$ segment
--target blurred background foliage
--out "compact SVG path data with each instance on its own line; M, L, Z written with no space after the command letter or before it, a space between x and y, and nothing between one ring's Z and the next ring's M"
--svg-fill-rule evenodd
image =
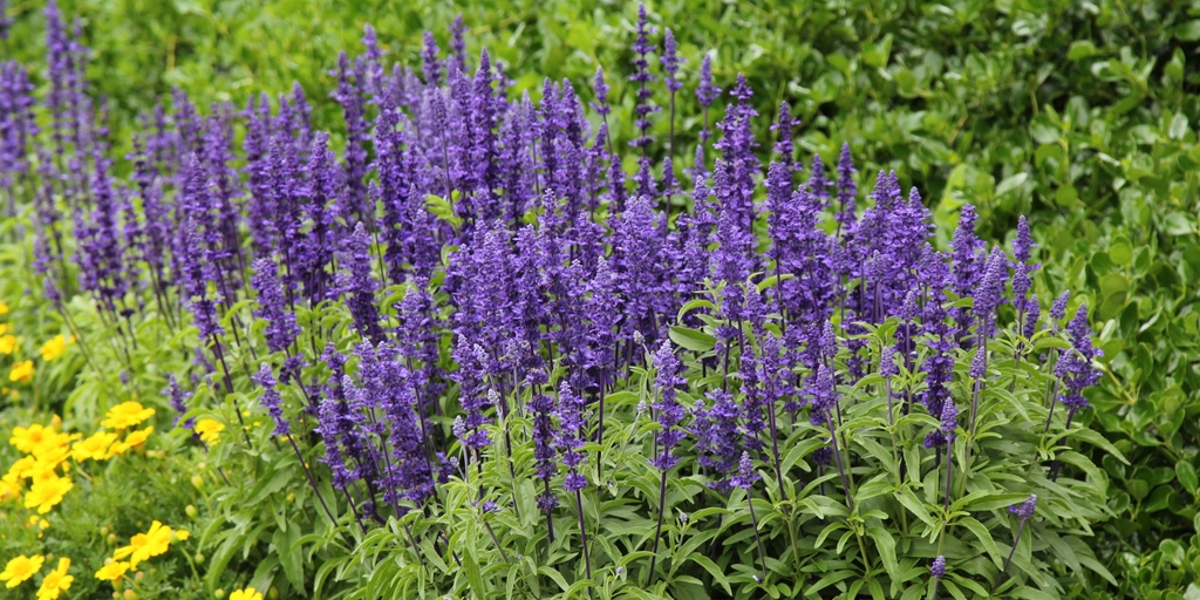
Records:
M843 141L850 141L859 163L895 169L921 190L943 224L967 201L979 207L984 236L1012 230L1018 213L1029 213L1040 246L1041 276L1049 289L1084 289L1103 342L1106 376L1088 418L1133 461L1129 468L1106 456L1102 461L1112 482L1110 506L1117 514L1097 547L1127 594L1150 599L1200 598L1200 588L1188 584L1200 577L1200 481L1197 477L1200 430L1200 315L1195 304L1200 285L1200 240L1196 226L1200 151L1194 125L1200 121L1200 2L1093 0L835 0L831 2L668 0L647 3L654 24L675 30L689 83L678 101L690 103L701 55L711 51L717 81L727 87L743 72L754 90L763 129L785 101L803 121L797 144L830 164ZM417 66L423 30L433 31L444 50L453 16L463 13L470 54L485 48L511 72L528 74L515 81L514 93L540 94L541 77L570 78L585 99L596 65L603 65L619 102L614 123L618 138L631 139L633 95L626 91L637 3L591 0L384 1L380 0L62 0L64 13L81 17L85 43L94 50L89 70L92 88L107 98L117 140L127 140L139 114L176 86L201 105L220 101L244 105L251 90L279 95L298 82L316 105L316 125L337 129L341 117L328 95L336 85L329 72L342 48L357 52L364 23L372 23L389 55ZM43 1L15 0L8 7L15 24L5 53L32 65L40 63ZM680 140L694 142L702 122L684 121ZM666 135L666 118L658 118L659 133Z

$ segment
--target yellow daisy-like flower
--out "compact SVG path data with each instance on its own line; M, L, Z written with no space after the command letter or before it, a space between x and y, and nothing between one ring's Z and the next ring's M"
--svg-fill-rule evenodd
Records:
M30 454L41 459L46 456L58 455L64 453L69 454L70 444L83 436L78 433L70 434L63 432L53 432L44 437L38 445L34 447Z
M109 456L114 456L122 454L131 449L143 444L153 431L153 426L148 428L134 431L129 433L126 437L124 441L114 444L109 452Z
M124 429L138 425L155 414L155 408L145 408L141 403L134 401L128 401L113 407L106 413L106 419L101 422L102 426L111 429Z
M0 302L0 316L7 314L8 314L9 310L9 306L5 303L1 301Z
M59 334L42 345L39 350L44 361L51 361L62 355L66 350L69 344L74 341L73 336L69 337Z
M0 581L6 581L6 588L12 588L16 587L25 581L33 577L40 569L44 561L43 555L33 555L32 557L21 555L8 561L4 571L0 573Z
M263 600L263 595L252 587L248 587L243 589L237 590L231 593L228 600Z
M69 589L74 580L73 576L67 574L70 566L70 558L64 557L59 560L57 568L46 575L44 577L37 593L37 600L56 600L61 594Z
M156 520L152 524L148 532L134 535L130 541L130 545L119 548L115 551L113 557L118 560L129 558L130 567L135 569L139 563L168 551L173 531L171 527L167 526Z
M23 453L30 454L50 436L55 433L52 429L39 424L32 424L27 428L18 426L14 428L13 433L8 442Z
M97 461L101 461L106 459L110 456L109 447L116 441L118 437L116 433L105 431L97 431L95 434L81 441L75 443L72 447L72 457L78 462L82 462L89 459Z
M197 421L193 427L194 431L200 435L202 441L207 444L216 444L220 438L220 432L226 428L223 423L211 418L202 418Z
M69 457L71 447L71 443L81 438L82 434L76 433L72 434L62 433L55 433L44 440L39 446L35 447L31 455L42 461L49 461L53 460L59 462Z
M95 573L95 578L105 581L115 582L120 579L130 568L129 562L114 562L106 565Z
M62 501L66 493L73 489L73 483L69 478L61 477L56 477L35 482L25 497L24 504L26 508L36 508L39 514L45 514Z
M18 349L18 339L14 336L10 334L6 334L4 335L0 335L0 354L7 355L13 354Z
M14 478L24 479L33 477L38 462L34 456L26 456L16 461L10 466L9 470L5 476L5 479Z
M13 382L18 382L27 381L32 378L34 372L33 363L31 360L27 360L15 363L10 372L9 380Z
M28 477L33 485L34 484L60 478L58 467L63 466L61 461L54 459L49 460L37 460L28 471ZM63 468L63 474L65 475L67 469ZM64 454L63 459L67 458Z

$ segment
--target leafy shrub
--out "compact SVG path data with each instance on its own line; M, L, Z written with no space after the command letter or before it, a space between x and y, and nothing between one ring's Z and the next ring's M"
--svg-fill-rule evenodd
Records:
M279 100L254 99L241 114L222 104L203 117L181 92L134 136L129 179L115 183L106 130L83 91L82 52L51 6L48 31L50 93L39 110L49 131L38 136L22 67L6 65L7 122L28 136L10 138L7 187L36 231L33 262L47 298L93 366L92 392L115 379L135 390L155 385L181 414L173 439L206 458L192 482L215 504L216 519L197 536L212 555L204 576L209 592L234 582L288 594L372 595L371 590L547 594L659 597L846 595L916 598L930 593L1062 597L1118 585L1082 539L1108 515L1105 474L1079 448L1085 443L1126 464L1120 452L1078 419L1099 373L1085 305L1067 315L1068 295L1059 296L1041 320L1031 232L1022 220L1012 257L975 237L975 208L965 205L953 236L938 230L915 188L906 197L895 173L880 172L863 211L848 143L828 178L820 154L800 165L787 103L779 106L772 160L762 179L752 87L739 76L723 112L707 110L719 96L707 59L698 62L700 118L679 119L700 126L694 160L676 152L676 110L691 104L670 30L662 39L639 14L632 81L634 150L622 156L607 136L611 109L603 71L596 71L591 122L571 81L545 81L540 100L508 98L510 80L492 68L486 52L470 74L459 26L444 59L428 35L420 71L387 68L371 28L361 57L339 59L334 97L344 112L346 148L338 161L300 89ZM98 394L74 402L81 415L106 408ZM932 243L951 237L951 251L938 252ZM122 365L115 376L96 365Z

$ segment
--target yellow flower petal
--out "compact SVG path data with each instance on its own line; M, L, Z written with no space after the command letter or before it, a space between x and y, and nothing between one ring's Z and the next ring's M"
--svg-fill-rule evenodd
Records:
M112 407L106 414L106 419L102 421L101 425L107 428L116 430L129 428L137 425L154 415L156 411L152 408L146 408L137 401L128 401Z
M40 569L44 561L43 555L33 555L32 557L21 555L8 561L4 571L0 573L0 581L6 581L6 588L13 588L19 585L23 582L33 577Z
M95 577L101 580L114 582L121 578L130 568L129 562L114 562L105 566L96 572Z
M15 364L10 371L9 380L13 382L21 382L31 379L34 372L32 360L25 360Z

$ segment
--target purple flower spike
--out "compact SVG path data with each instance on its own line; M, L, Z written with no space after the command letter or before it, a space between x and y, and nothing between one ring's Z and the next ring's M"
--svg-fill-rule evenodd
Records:
M940 580L945 575L946 567L946 561L943 555L938 555L934 560L930 568L930 572L935 578Z
M1014 255L1019 262L1028 263L1031 258L1031 251L1035 247L1027 220L1024 215L1020 215L1018 220L1017 235L1014 245Z
M267 326L264 332L270 351L275 352L287 351L300 331L296 323L295 315L289 310L284 295L284 291L279 279L275 262L267 257L253 262L254 273L251 277L251 283L258 297L259 306L254 315L267 321Z
M699 84L696 91L697 101L705 108L710 107L720 95L722 90L719 86L714 85L712 76L711 65L711 56L706 53L701 64Z
M555 433L552 415L555 409L553 398L539 390L545 382L545 373L534 369L527 378L528 385L535 390L528 406L533 415L533 432L535 467L535 475L543 481L544 491L537 497L537 505L541 511L548 513L558 506L559 502L557 495L550 491L549 481L557 472L554 444Z
M761 475L758 474L754 468L753 463L748 452L743 452L741 456L737 475L733 478L732 483L735 486L746 490L750 489L755 482L761 479Z
M970 376L975 379L982 379L986 374L986 356L987 354L985 348L980 347L973 358L969 373Z
M953 442L956 437L954 432L957 425L958 410L952 399L947 399L943 404L940 419L941 423L940 430L946 441Z
M650 120L649 115L657 111L659 107L654 106L649 102L654 93L647 85L657 79L648 72L649 62L646 56L656 50L656 45L650 41L650 36L655 30L649 24L644 4L639 4L637 27L637 35L633 47L633 51L637 56L634 61L634 74L628 78L639 86L636 95L636 103L634 111L636 118L635 125L640 132L640 136L629 142L631 147L641 148L644 154L653 140L649 135Z
M564 485L567 491L573 493L587 486L586 477L578 472L578 467L586 459L580 451L585 441L585 422L583 416L585 401L581 396L574 392L569 384L565 381L560 384L558 407L559 429L557 444L562 453L562 463L568 470Z
M605 80L602 67L598 66L595 73L593 85L595 96L595 102L591 105L596 112L603 117L607 115L611 112L611 108L608 104L608 95L611 88Z
M285 436L290 433L290 424L284 416L281 404L282 400L276 388L276 382L270 366L264 362L261 366L258 374L251 377L254 382L261 386L264 390L260 402L266 409L276 424L274 435Z
M188 410L186 404L187 400L191 398L192 394L181 388L175 374L168 375L168 387L164 389L162 393L168 397L170 406L179 413L175 421L174 425L178 427L180 418ZM191 429L194 419L189 419L182 425L186 429Z
M1053 303L1049 314L1051 319L1054 324L1056 329L1058 324L1065 316L1070 295L1070 291L1064 291Z
M661 60L666 76L666 82L668 91L674 93L682 89L683 83L676 78L679 67L685 61L678 56L676 41L672 30L668 28L665 31L663 54Z
M439 49L432 32L425 31L423 39L424 43L421 55L423 62L423 73L427 86L432 88L441 85L442 62L439 59Z
M1102 351L1094 346L1088 321L1086 304L1081 304L1075 316L1067 326L1067 331L1071 340L1072 350L1063 352L1055 368L1055 375L1062 378L1063 384L1059 400L1068 407L1072 414L1088 406L1088 401L1083 395L1084 390L1096 384L1102 373L1092 366L1092 361L1103 355Z
M1013 505L1009 507L1009 511L1017 516L1022 521L1027 521L1033 516L1037 502L1037 498L1036 494L1031 494L1028 499L1017 505Z
M885 378L896 377L899 373L899 367L895 361L896 347L888 345L882 352L880 368L880 375Z
M675 356L671 341L664 338L654 356L654 364L657 371L656 382L660 400L653 405L658 422L661 428L657 435L659 454L650 461L654 466L665 472L677 464L680 459L672 454L672 449L684 438L684 430L678 427L685 415L684 410L677 402L677 388L687 382L680 376L681 366L679 361Z

